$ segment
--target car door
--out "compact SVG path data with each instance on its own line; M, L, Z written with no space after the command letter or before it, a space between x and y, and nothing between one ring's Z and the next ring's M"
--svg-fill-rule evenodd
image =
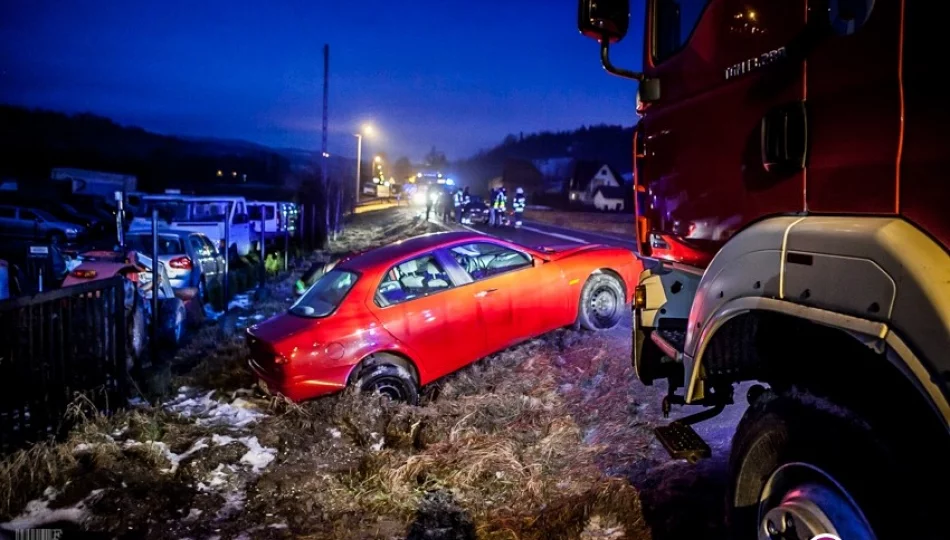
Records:
M25 238L39 238L45 235L43 224L39 221L39 217L31 209L19 208L17 219L15 223L15 227L19 236Z
M16 208L9 206L0 206L0 235L10 237L18 236L20 233L17 229Z
M190 234L188 238L188 250L193 263L193 271L197 269L198 275L193 277L193 285L197 285L197 281L202 278L206 278L206 285L208 280L212 279L215 271L213 255L208 249L201 235L197 234Z
M374 311L382 326L402 344L422 369L434 379L454 371L480 358L484 349L484 332L477 326L475 307L468 287L459 287L457 281L446 272L445 266L433 252L393 265L381 280L373 301L376 307Z
M476 242L452 247L450 251L455 261L472 280L472 284L463 288L472 290L471 296L476 302L479 322L486 330L486 354L496 352L547 330L552 315L543 308L545 280L529 254L498 243L488 242Z
M211 239L204 234L198 235L209 255L209 264L208 283L215 281L220 281L223 277L225 262L223 257Z

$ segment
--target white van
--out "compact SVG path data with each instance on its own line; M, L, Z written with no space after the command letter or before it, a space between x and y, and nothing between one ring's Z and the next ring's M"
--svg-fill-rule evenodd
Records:
M151 214L153 208L158 209L159 227L168 227L202 233L212 240L220 249L224 250L225 231L228 230L230 244L228 252L233 248L239 256L246 256L250 251L251 246L250 229L247 211L247 203L243 197L224 196L147 195L142 198L141 210L130 224L129 231L151 230Z

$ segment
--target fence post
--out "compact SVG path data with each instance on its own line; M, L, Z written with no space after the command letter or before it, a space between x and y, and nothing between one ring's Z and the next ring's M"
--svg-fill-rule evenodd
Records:
M285 215L287 215L287 219L285 220L284 237L284 270L288 272L289 266L289 222L288 224L289 216L289 211L285 210Z
M152 251L151 255L152 259L152 281L151 290L152 294L151 305L152 306L150 335L151 339L150 345L153 353L156 352L159 322L159 300L158 296L160 275L158 270L159 266L158 253L158 208L152 208Z
M266 236L265 232L266 224L266 206L262 204L260 207L261 211L260 225L261 229L260 234L260 255L261 259L260 264L260 271L261 275L260 280L260 287L263 287L266 280Z
M229 217L231 214L233 202L228 202L228 208L224 220L224 257L225 263L223 285L223 311L227 311L229 300L229 296L230 288L229 284L230 260L230 234Z

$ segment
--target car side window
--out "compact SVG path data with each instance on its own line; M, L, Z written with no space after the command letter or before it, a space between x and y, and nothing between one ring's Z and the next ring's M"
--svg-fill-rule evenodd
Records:
M213 255L217 254L217 249L213 242L209 238L205 236L199 236L209 254Z
M16 213L14 208L10 207L0 207L0 218L11 218L9 219L15 218Z
M376 303L381 307L387 307L449 289L453 287L450 277L440 262L431 253L396 265L389 269L380 283L376 296Z
M33 211L26 209L19 209L19 219L22 220L33 221L37 219L36 215Z
M208 250L201 237L196 235L191 235L189 238L189 242L191 246L195 253L206 256L211 253Z
M503 273L531 266L532 262L531 257L523 253L497 244L484 242L468 244L454 247L450 251L460 267L468 273L474 281L488 278Z

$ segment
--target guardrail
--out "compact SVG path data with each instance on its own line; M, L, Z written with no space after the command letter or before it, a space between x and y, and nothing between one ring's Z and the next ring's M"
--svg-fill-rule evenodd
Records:
M99 410L108 411L124 406L127 390L125 291L123 278L117 277L0 302L0 453L62 434L69 426L63 421L67 408L78 394L84 394Z

